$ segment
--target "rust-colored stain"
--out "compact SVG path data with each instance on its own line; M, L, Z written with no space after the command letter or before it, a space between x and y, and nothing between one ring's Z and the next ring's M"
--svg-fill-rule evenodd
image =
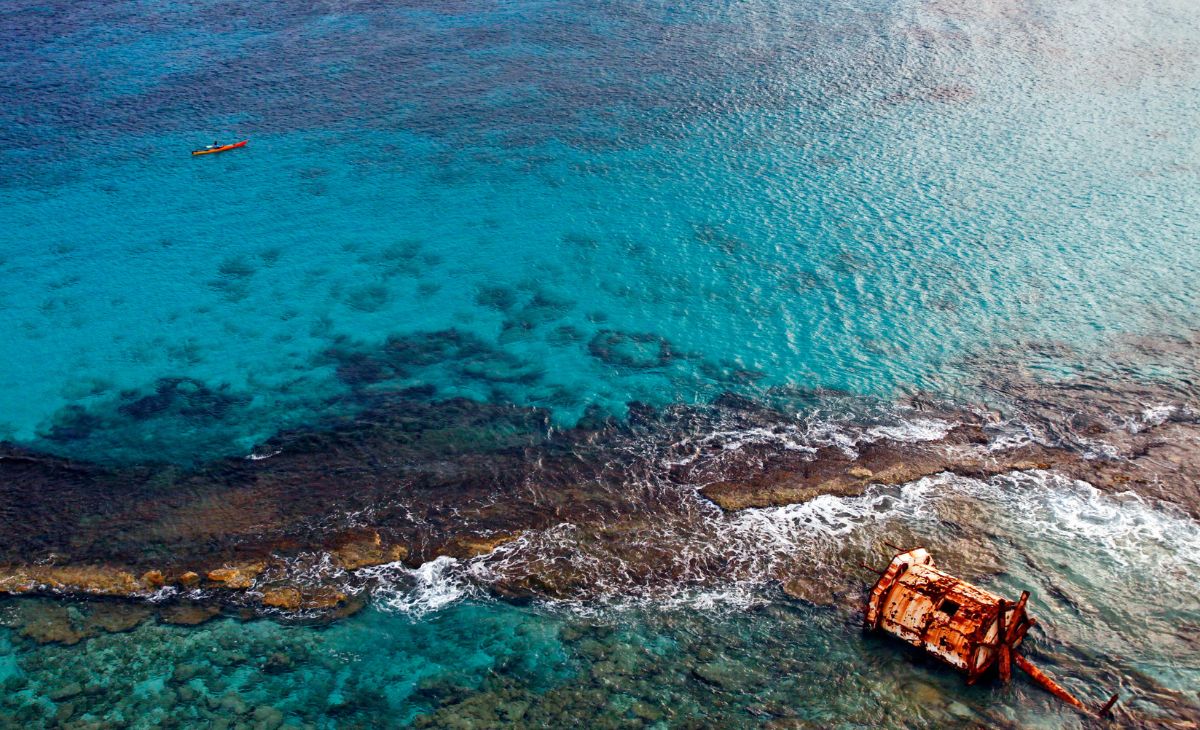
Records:
M881 630L925 651L965 673L968 684L973 684L995 667L1003 681L1009 680L1014 662L1041 686L1075 707L1086 711L1084 704L1017 653L1026 634L1037 622L1026 613L1028 591L1014 603L955 577L937 567L930 553L923 546L897 553L868 596L865 613L865 629ZM1116 698L1115 694L1100 712L1108 712Z

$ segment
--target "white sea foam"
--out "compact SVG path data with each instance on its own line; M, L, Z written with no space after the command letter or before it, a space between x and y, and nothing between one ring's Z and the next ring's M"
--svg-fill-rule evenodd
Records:
M917 418L903 421L895 425L870 427L863 432L861 441L871 442L886 439L908 443L938 440L944 438L957 424L953 422L936 419Z
M713 513L699 525L689 519L664 519L661 524L629 539L670 548L655 554L670 564L648 574L626 563L627 553L585 540L582 531L568 524L525 538L493 562L485 560L472 572L480 580L494 579L510 569L537 569L538 561L570 561L572 568L592 580L592 597L610 605L651 601L660 605L699 608L715 605L750 605L762 585L796 570L824 570L843 574L850 569L841 548L851 546L874 550L898 530L916 533L933 544L962 539L958 531L968 529L967 539L986 552L995 530L1032 553L1052 551L1060 555L1088 556L1088 560L1105 565L1136 566L1146 580L1173 581L1181 570L1200 577L1200 526L1169 506L1151 503L1132 494L1109 495L1087 484L1044 471L1011 474L984 481L948 474L925 478L901 487L876 487L856 498L824 495L804 503L773 508L745 510L732 515ZM956 513L955 502L980 511L979 515ZM964 521L948 533L944 520ZM635 558L645 555L634 549Z
M993 452L1000 452L1013 450L1029 444L1040 442L1028 425L1018 421L1007 421L992 427L990 437L987 446L987 450Z
M1177 418L1186 419L1193 419L1200 418L1200 413L1186 405L1163 403L1145 406L1140 414L1127 422L1125 427L1132 433L1139 433L1145 430L1161 425L1169 420Z
M930 418L902 418L893 423L864 427L852 422L826 418L817 413L797 422L764 427L717 429L698 436L689 436L675 446L689 455L670 460L674 464L688 464L702 455L710 455L715 451L738 451L749 445L765 445L787 451L796 451L815 454L818 449L830 447L838 448L850 458L857 458L857 447L886 439L902 443L914 443L940 440L960 423L953 421Z
M1151 502L1131 492L1108 494L1084 482L1046 471L1027 471L998 476L986 481L948 474L927 477L899 488L876 487L859 497L847 498L825 495L805 503L775 508L746 511L738 520L759 530L764 537L774 537L790 543L813 538L824 539L844 535L868 523L889 519L924 520L938 515L934 509L940 501L955 497L968 497L984 506L995 507L995 513L1019 530L1019 537L1050 536L1105 545L1117 551L1153 543L1163 547L1178 547L1186 555L1200 555L1200 527L1174 506Z
M1101 549L1107 557L1124 565L1138 564L1153 574L1161 573L1159 568L1186 565L1200 569L1200 526L1175 506L1148 500L1132 492L1113 494L1106 493L1085 482L1071 479L1051 472L1035 471L1002 476L982 484L977 491L1008 507L1007 514L1023 540L1032 542L1051 540L1071 549L1095 547Z
M608 531L593 524L586 529L567 523L526 533L489 554L465 562L442 557L413 570L397 564L359 571L357 575L377 578L376 602L385 609L420 616L471 596L483 596L487 584L521 584L527 577L551 574L566 578L555 604L585 612L630 606L708 610L743 609L764 599L764 586L796 574L814 576L833 585L858 585L863 579L854 572L859 555L878 555L884 541L917 539L932 546L970 544L973 551L1002 553L1012 544L1030 555L1078 556L1089 566L1137 567L1143 581L1177 581L1181 572L1200 580L1200 526L1176 509L1127 494L1105 494L1091 485L1049 472L1031 471L978 480L946 473L899 486L875 485L859 496L822 495L804 503L726 513L689 490L664 487L654 480L627 483L630 515L612 514ZM821 420L781 427L710 433L697 441L696 455L742 448L751 441L807 451L826 444L848 449L878 439L922 441L941 439L957 424L939 419L913 419L896 424L863 428ZM1034 438L1019 422L999 425L997 439L1018 445ZM655 520L644 521L644 508L655 509ZM1155 410L1148 418L1170 416Z
M382 608L418 617L470 597L483 597L485 586L552 568L577 577L580 587L555 604L580 613L649 606L666 610L743 610L764 600L763 586L797 571L812 571L854 582L843 548L875 551L900 528L935 546L959 539L965 527L967 540L986 552L994 535L1046 560L1070 560L1111 585L1129 570L1136 570L1141 584L1172 590L1182 574L1200 580L1200 526L1177 510L1130 494L1105 494L1091 485L1048 472L1016 472L984 481L948 474L928 477L903 486L875 486L859 497L823 495L805 503L726 514L704 506L688 514L665 515L653 526L621 536L628 544L617 545L569 523L525 534L488 554L465 562L442 556L413 570L398 563L358 571L360 576L376 578L375 600ZM957 524L948 533L946 519ZM969 506L966 515L954 510Z
M416 617L441 609L473 595L480 595L479 589L470 579L461 562L454 558L441 556L414 569L407 568L400 563L393 563L366 569L359 574L375 578L379 583L373 594L376 604L383 609Z
M277 450L264 454L251 453L245 457L248 460L255 461L268 459L281 453L282 453L282 449L277 449Z
M160 603L172 600L183 593L179 588L172 586L163 586L146 596L145 600L152 603Z

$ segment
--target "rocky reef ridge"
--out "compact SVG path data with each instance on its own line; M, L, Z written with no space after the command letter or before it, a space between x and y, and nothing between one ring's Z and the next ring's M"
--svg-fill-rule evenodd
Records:
M0 447L0 508L11 526L0 543L0 593L134 599L180 609L183 620L202 620L209 609L335 617L361 608L381 565L412 569L443 556L464 562L523 549L521 570L490 571L486 589L511 599L587 598L595 578L554 553L590 545L630 581L695 580L708 564L684 565L669 558L674 546L641 539L665 522L703 536L705 500L731 512L804 502L822 495L854 496L874 485L897 485L946 472L984 479L1013 471L1050 470L1108 489L1174 502L1194 517L1200 516L1200 424L1185 404L1132 429L1120 418L1093 418L1080 430L1089 445L1056 443L985 410L938 406L915 400L894 410L897 426L841 424L836 437L798 440L795 418L745 399L726 397L709 406L655 409L633 404L626 424L587 418L573 430L552 429L546 412L462 400L428 402L386 394L361 418L283 434L256 449L254 458L224 459L191 470L169 465L106 466L77 462L12 446ZM779 576L789 594L828 601L827 576ZM566 528L572 532L567 544L546 537ZM925 424L917 437L903 425Z

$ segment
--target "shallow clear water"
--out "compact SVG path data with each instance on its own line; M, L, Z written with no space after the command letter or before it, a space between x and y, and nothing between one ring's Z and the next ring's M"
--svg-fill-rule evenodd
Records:
M659 2L242 4L210 2L18 3L0 9L0 412L0 437L60 453L101 460L193 460L243 453L282 428L353 410L362 389L432 384L437 394L544 407L567 426L592 405L620 415L628 402L706 402L726 390L769 399L788 389L831 388L884 399L921 389L978 400L989 371L1027 366L1033 350L1055 348L1062 367L1102 367L1114 341L1195 331L1200 262L1199 11L1185 0L1131 2L857 1L719 3L685 7ZM468 595L415 614L428 593L404 580L362 614L327 628L223 620L189 630L148 624L66 648L0 636L0 672L24 678L23 698L141 657L88 702L118 712L157 722L169 665L244 644L245 661L214 662L194 691L232 688L303 723L406 722L462 690L412 691L423 680L507 692L507 703L582 683L600 694L563 700L560 716L533 700L530 723L571 716L634 722L766 724L786 707L805 723L857 726L999 722L1056 726L1078 720L1023 687L965 689L897 648L862 641L849 609L797 605L777 596L758 570L766 533L780 555L825 540L869 539L811 523L803 505L712 527L745 550L719 595L661 612L651 606L516 607ZM992 583L1010 593L1053 579L1033 592L1046 626L1045 651L1066 653L1093 696L1135 669L1196 704L1195 597L1177 588L1200 576L1184 547L1197 541L1194 522L1173 517L1171 539L1147 539L1157 507L1044 485L1032 511L994 496L996 524L963 517L960 536L1020 544L1040 565L1009 565ZM346 364L391 337L414 338L413 358L381 380L356 381ZM664 674L645 688L599 666L623 645L654 655ZM193 378L194 407L137 413L127 406L169 378ZM691 672L702 646L735 662L728 687ZM1141 594L1120 588L1129 565L1143 565L1161 605L1143 618ZM478 340L470 351L424 346L418 334L452 329ZM910 683L933 685L942 710L912 721ZM244 151L192 159L187 152L214 139L251 139ZM923 519L922 509L889 496L879 519ZM883 527L925 542L950 539L936 519L923 528ZM275 651L295 657L296 667L267 676L258 666ZM617 584L611 604L667 589ZM1050 491L1083 503L1050 515ZM767 685L773 709L746 710Z
M618 413L631 398L663 403L780 385L837 387L879 396L917 387L955 388L962 357L1011 358L1013 345L1047 339L1086 346L1124 332L1177 331L1191 326L1197 229L1195 15L1189 3L1153 2L1119 10L1099 4L858 3L732 4L682 10L652 4L350 7L338 13L293 6L268 14L203 2L14 8L6 12L3 204L3 426L23 442L49 431L65 406L103 404L125 389L149 389L158 377L192 377L240 396L238 411L207 423L165 423L123 436L135 451L236 451L321 408L321 399L342 389L322 353L345 338L368 346L394 334L458 328L499 346L506 362L475 370L453 361L417 369L405 378L455 393L549 407L566 423L594 402ZM664 339L675 357L626 367L595 357L586 345L607 329ZM233 154L192 159L185 152L213 138L251 137L251 147Z

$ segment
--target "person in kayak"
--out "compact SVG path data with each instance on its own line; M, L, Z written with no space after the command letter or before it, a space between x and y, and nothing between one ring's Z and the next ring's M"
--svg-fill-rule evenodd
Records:
M223 145L217 141L215 141L209 145L206 149L215 149Z

